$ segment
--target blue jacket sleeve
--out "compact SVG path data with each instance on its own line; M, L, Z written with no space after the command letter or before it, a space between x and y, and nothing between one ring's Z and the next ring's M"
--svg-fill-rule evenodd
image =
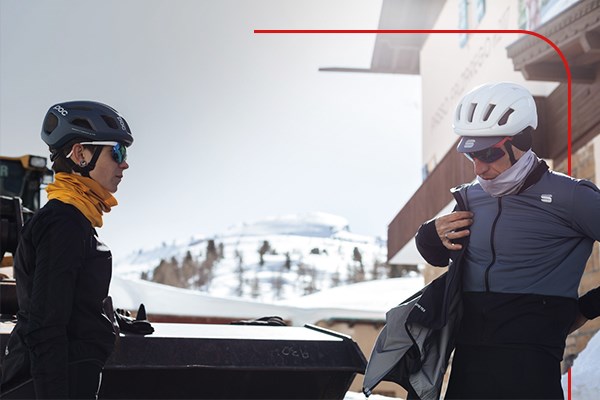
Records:
M573 192L572 207L572 215L574 227L587 236L597 241L600 241L600 191L593 183L583 180L579 181Z

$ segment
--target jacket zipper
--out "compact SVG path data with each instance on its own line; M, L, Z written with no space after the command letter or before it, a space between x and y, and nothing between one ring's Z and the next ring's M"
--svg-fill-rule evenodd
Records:
M485 274L485 284L486 292L490 292L489 276L489 272L496 259L496 255L494 243L494 240L496 224L500 216L502 210L502 206L501 197L498 197L498 212L496 216L492 225L490 236L490 245L492 254L492 258L491 262L486 269Z

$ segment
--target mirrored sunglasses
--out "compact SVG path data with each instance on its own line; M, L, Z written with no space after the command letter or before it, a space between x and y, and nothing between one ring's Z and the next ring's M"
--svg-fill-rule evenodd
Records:
M117 143L112 147L111 152L112 158L119 164L123 163L127 158L127 150L126 146L125 146L120 143Z
M111 155L114 161L120 164L127 160L127 150L126 146L118 142L110 141L97 141L95 142L80 142L79 144L83 145L106 146L112 146L111 151ZM71 157L73 150L67 156L67 158Z
M474 152L464 153L467 158L471 161L475 161L473 160L476 159L484 163L492 163L498 160L503 157L507 153L501 148L505 142L511 138L505 138L494 146L478 151Z

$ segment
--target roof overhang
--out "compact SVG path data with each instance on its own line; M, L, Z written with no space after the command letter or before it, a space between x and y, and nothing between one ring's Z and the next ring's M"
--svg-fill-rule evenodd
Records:
M359 68L329 67L319 68L319 71L338 72L385 73L419 75L420 71L420 51L428 36L427 34L385 34L376 34L375 43L370 68ZM446 0L430 0L426 1L404 0L383 0L378 30L390 30L431 29L435 22Z
M600 61L600 0L583 0L572 5L537 29L537 33L541 34L558 46L568 62L573 82L578 83L593 83L596 79L596 75ZM567 78L565 66L561 58L554 48L540 38L532 35L526 35L507 47L508 56L513 60L514 68L522 73L527 80L566 82Z

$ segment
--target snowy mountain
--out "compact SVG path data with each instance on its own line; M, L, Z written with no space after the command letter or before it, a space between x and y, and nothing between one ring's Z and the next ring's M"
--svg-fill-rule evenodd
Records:
M351 233L347 219L338 216L317 212L300 215L286 215L233 226L223 233L212 236L196 236L187 240L163 245L153 249L141 250L115 262L115 274L125 278L138 278L179 287L197 290L210 295L251 299L266 302L295 298L325 289L368 280L386 278L390 275L386 263L386 243L382 239Z

